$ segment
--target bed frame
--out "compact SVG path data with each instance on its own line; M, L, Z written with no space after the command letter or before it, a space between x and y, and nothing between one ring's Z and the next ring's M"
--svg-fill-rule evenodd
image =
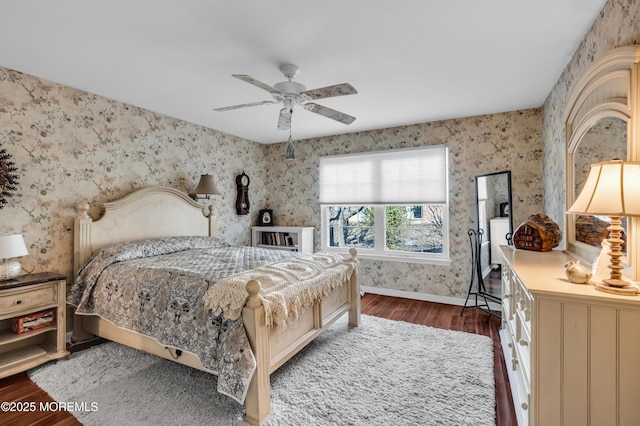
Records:
M291 325L285 328L277 326L267 327L264 319L265 313L262 304L257 296L261 288L259 281L252 280L247 283L248 298L242 312L242 316L247 335L257 363L256 370L251 380L245 401L245 421L253 425L261 425L271 416L270 403L270 374L303 348L342 315L348 312L350 327L357 327L360 322L360 293L355 249L345 261L354 263L353 273L346 285L337 288L304 313ZM95 222L89 215L89 204L85 202L78 205L78 213L74 225L74 274L97 249L112 243L149 238L190 235L211 235L211 206L204 207L194 201L181 191L168 187L156 186L139 189L119 200L104 204L104 215ZM210 373L202 364L197 356L185 349L168 347L160 344L153 338L115 326L110 322L94 315L74 315L72 341L77 342L98 336Z

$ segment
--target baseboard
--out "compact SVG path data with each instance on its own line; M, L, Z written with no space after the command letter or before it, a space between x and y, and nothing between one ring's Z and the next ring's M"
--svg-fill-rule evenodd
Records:
M377 287L361 286L361 289L366 293L376 294L388 296L404 298L425 301L447 304L462 306L464 307L465 299L448 296L444 296L422 293Z
M466 298L460 298L448 296L443 296L424 293L412 292L400 290L367 286L361 286L361 289L366 293L377 294L387 296L404 298L431 302L447 304L461 306L465 305ZM501 305L489 301L489 305L492 310L501 311Z

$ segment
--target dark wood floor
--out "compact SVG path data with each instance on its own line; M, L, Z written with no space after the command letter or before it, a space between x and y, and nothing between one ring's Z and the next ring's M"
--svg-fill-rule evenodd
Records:
M489 336L494 342L495 381L496 389L496 426L509 426L517 424L511 396L506 368L498 334L500 320L476 309L467 309L461 317L461 306L449 305L370 294L366 294L362 300L362 313L390 319L403 321L440 328L461 331ZM33 383L24 372L8 378L0 379L0 402L9 401L35 402L37 406L41 402L53 402L49 395ZM0 425L25 426L29 425L56 426L80 425L72 415L65 411L53 412L8 413L0 411Z

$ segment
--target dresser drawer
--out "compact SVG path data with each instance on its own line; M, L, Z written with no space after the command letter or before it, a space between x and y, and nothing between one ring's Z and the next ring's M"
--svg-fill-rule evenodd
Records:
M40 307L44 305L55 305L57 302L57 290L56 283L49 283L37 288L21 289L8 292L0 296L0 315L17 311L26 311L33 307Z
M522 368L518 368L515 373L516 382L515 385L518 396L517 401L514 401L514 407L518 421L519 426L527 426L530 422L531 391L529 378Z
M513 311L512 307L513 303L512 301L514 296L513 291L511 279L511 270L507 264L503 263L502 268L502 291L503 319L505 321L512 319Z
M521 346L515 340L515 336L510 336L511 340L508 343L509 353L511 357L511 374L509 374L510 382L514 399L514 406L518 420L518 426L528 425L529 421L529 415L531 400L531 385L529 367L524 365L522 357Z

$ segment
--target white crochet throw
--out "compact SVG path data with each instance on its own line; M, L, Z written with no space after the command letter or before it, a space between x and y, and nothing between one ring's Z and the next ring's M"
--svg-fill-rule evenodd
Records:
M247 282L252 279L258 280L262 287L258 296L265 307L265 321L268 326L277 325L284 326L296 319L299 315L332 290L345 284L350 277L355 266L355 259L345 259L339 255L322 252L280 261L230 276L216 283L204 295L205 307L217 315L222 314L225 318L234 320L240 317L248 295L246 288Z

